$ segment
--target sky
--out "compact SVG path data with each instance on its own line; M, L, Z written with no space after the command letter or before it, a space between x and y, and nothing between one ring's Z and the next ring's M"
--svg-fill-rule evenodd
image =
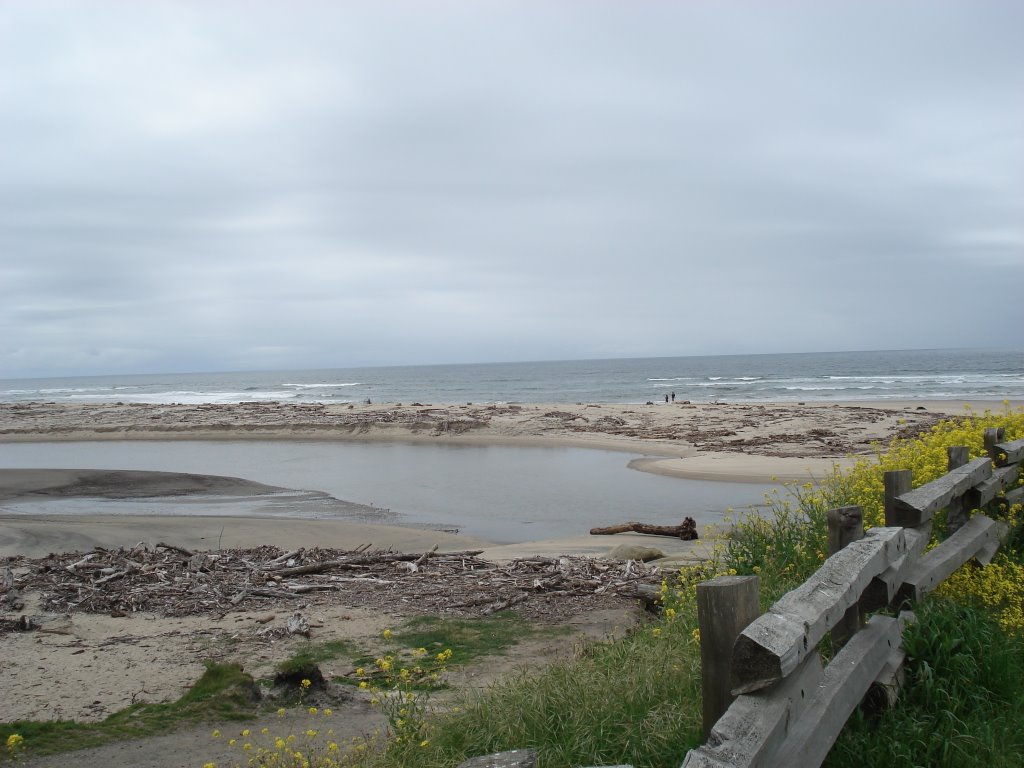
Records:
M785 1L418 0L409 2L6 0L0 4L0 377L340 367L372 365L878 349L1019 346L1024 317L1024 4L1017 0Z

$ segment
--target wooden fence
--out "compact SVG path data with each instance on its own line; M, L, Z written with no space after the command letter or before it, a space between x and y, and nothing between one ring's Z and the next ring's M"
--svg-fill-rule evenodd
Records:
M682 768L792 767L813 768L820 766L852 712L872 689L890 704L898 693L903 659L901 632L914 615L906 610L972 557L986 566L996 552L1007 527L977 510L996 504L1010 506L1024 501L1024 488L1006 491L1016 483L1024 457L1024 439L1006 443L1001 430L986 430L984 441L990 457L969 461L967 448L948 448L949 473L912 491L910 470L885 473L885 526L863 533L862 511L856 506L829 511L830 557L809 580L783 597L759 616L757 576L725 577L698 585L706 744L688 752ZM947 539L925 554L935 512L947 509ZM818 645L829 632L835 654L824 667ZM865 623L864 614L887 607L898 612L896 616L875 615Z

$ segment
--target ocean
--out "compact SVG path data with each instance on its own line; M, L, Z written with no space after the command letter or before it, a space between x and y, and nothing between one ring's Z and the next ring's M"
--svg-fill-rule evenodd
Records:
M738 402L745 401L801 402L877 400L1024 400L1024 350L925 350L745 355L349 368L253 372L153 374L39 379L0 379L0 402L130 402L201 404L258 401L345 403L357 402L490 403L641 403L660 400L674 391L677 400Z

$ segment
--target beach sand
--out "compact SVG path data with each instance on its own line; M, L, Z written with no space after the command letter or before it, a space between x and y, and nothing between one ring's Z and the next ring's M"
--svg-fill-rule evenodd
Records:
M962 403L724 404L445 406L383 404L351 407L266 403L224 406L0 404L0 441L256 439L436 441L463 444L567 445L627 451L648 457L632 462L634 469L684 477L735 481L819 477L857 456L872 453L874 443L929 427L944 414L963 413L963 402ZM264 612L240 611L217 617L108 616L76 613L67 617L45 617L57 631L8 634L0 639L0 688L20 695L0 697L0 719L99 719L138 699L165 701L176 699L200 675L202 659L245 659L247 667L262 675L302 640L291 639L276 646L257 640L267 618ZM708 543L626 534L609 537L589 536L501 545L444 532L330 519L318 520L271 517L165 517L91 514L46 516L0 514L0 557L42 557L50 552L83 551L166 542L192 550L253 547L270 544L286 549L317 546L350 549L363 546L409 552L483 550L482 557L496 561L539 555L582 554L601 557L623 542L661 548L675 565L702 557ZM1 470L0 499L94 496L125 498L161 496L279 494L287 491L239 479L168 473L123 473L74 470ZM371 646L385 626L394 626L409 610L396 603L393 613L318 603L311 607L315 639L348 639ZM22 614L39 613L39 595L30 595ZM1003 409L1002 403L974 403L975 411ZM97 761L111 761L106 752Z

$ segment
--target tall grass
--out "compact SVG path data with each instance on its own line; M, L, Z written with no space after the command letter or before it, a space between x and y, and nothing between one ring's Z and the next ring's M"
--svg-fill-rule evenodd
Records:
M1007 634L989 612L941 597L926 601L917 611L918 623L907 628L903 642L907 653L906 682L897 707L874 716L858 711L848 723L829 756L826 768L913 768L920 765L942 768L1020 767L1024 762L1024 645L1018 636Z

